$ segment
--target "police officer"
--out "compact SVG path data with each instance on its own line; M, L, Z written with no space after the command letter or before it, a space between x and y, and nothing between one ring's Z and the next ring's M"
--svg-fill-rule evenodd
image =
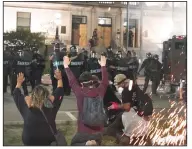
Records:
M152 84L152 94L155 95L156 95L156 91L160 83L161 78L162 80L161 76L163 75L161 75L162 71L162 65L159 61L159 57L156 53L153 57L152 61L153 65L154 68L148 68L152 71L150 71Z
M117 55L116 56L116 68L115 66L116 70L115 74L117 75L118 74L123 74L127 76L128 67L127 62L127 58L123 58L122 53L122 51L118 51Z
M98 62L98 60L96 56L96 52L95 51L91 51L91 54L89 60L88 58L87 67L87 71L90 71L92 75L93 75L97 76L101 81L102 77L101 72L101 67Z
M114 54L110 45L106 50L107 58L109 59L113 59L114 58Z
M8 45L6 45L4 46L3 57L3 92L6 93L7 91L8 77L10 75L10 71L11 67L10 67L12 56L11 57L11 52L9 50Z
M88 57L88 51L87 50L83 48L82 51L82 52L84 56L84 59L87 63Z
M51 75L51 79L52 81L53 93L57 87L57 81L54 76L54 71L58 69L60 70L62 74L62 78L64 86L63 87L65 95L69 96L71 92L71 89L69 85L68 79L65 72L63 64L63 57L67 54L64 48L61 52L60 47L60 43L55 43L54 47L54 51L52 55L51 55L49 59L50 59Z
M89 40L89 46L91 50L94 46L94 38L92 36Z
M30 51L18 50L16 54L15 52L14 61L12 67L13 67L12 80L11 78L12 82L12 88L11 86L12 90L12 93L16 85L17 77L18 73L22 72L23 74L24 72L25 80L22 85L23 86L24 94L26 97L28 94L27 85L27 81L31 81L30 82L32 86L33 89L34 87L34 85L31 80L32 76L31 78L31 69L32 57L32 53ZM20 47L21 49L23 48L21 47Z
M133 56L134 52L131 57L129 55L127 58L127 63L128 67L127 76L129 79L135 80L137 76L138 66L139 68L139 62L136 56L134 54Z
M145 93L147 89L151 74L150 73L149 66L148 68L149 64L153 61L152 54L151 53L147 53L146 56L146 58L143 62L138 72L138 75L143 68L146 69L144 71L145 81L143 91Z
M77 79L78 79L81 74L82 74L85 69L85 65L84 61L86 57L85 56L87 55L83 55L86 53L81 52L83 53L78 54L77 50L75 46L74 45L71 49L70 47L70 51L69 55L71 59L71 62L69 66L71 70Z
M41 85L41 79L45 66L45 60L41 54L40 54L38 49L35 47L32 48L33 53L32 68L32 75L34 82L35 86L39 85L40 83Z
M94 41L94 46L97 46L98 39L97 28L95 28L93 32L93 37L92 37Z

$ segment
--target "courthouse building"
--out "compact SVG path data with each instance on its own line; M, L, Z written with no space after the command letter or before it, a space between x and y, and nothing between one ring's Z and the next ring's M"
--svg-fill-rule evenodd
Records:
M112 43L118 45L126 47L127 43L127 31L129 31L129 36L130 38L128 44L130 49L148 51L159 51L162 47L162 42L174 35L186 35L186 2L129 2L129 6L126 2L117 1L113 2L18 2L4 2L4 32L22 28L29 29L33 32L41 32L46 35L47 41L51 41L55 38L56 25L59 25L59 36L62 41L69 45L74 44L82 47L86 47L89 39L91 38L94 29L97 28L99 40L99 45L108 46ZM128 11L128 18L127 15L127 9ZM127 24L129 27L127 30Z

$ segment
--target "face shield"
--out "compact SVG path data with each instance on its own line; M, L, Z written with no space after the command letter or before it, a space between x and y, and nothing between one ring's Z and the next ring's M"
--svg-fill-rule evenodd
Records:
M152 54L148 53L146 54L146 58L152 58Z
M20 50L17 52L20 57L22 57L24 54L24 52Z
M122 53L118 53L117 56L120 58L122 58Z
M91 58L96 58L96 53L94 52L91 53Z
M70 50L70 54L72 57L77 55L77 49L75 47L71 47Z

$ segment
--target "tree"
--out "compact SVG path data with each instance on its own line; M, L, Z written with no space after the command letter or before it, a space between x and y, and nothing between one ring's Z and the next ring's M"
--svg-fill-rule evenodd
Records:
M35 47L40 48L44 47L45 43L45 36L40 33L32 33L28 30L17 30L19 31L15 31L5 32L4 35L4 41L8 42L7 43L20 46L19 44L24 43L25 47L37 46Z

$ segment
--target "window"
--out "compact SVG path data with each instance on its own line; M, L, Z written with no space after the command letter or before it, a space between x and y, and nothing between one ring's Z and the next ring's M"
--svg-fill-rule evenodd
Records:
M85 16L79 16L73 15L72 18L72 23L81 24L87 24L87 17Z
M129 35L128 42L128 47L131 47L138 48L140 44L139 41L139 35L138 28L139 28L138 24L138 20L136 19L129 19L128 26L129 24L128 35ZM127 19L124 19L124 25L123 23L124 28L123 37L123 44L126 48L127 46Z
M22 29L26 30L30 30L31 20L31 13L27 12L17 12L17 30L21 30Z
M105 18L99 17L98 20L98 25L103 26L112 26L112 19L110 18Z
M180 50L184 49L184 42L176 42L175 44L175 48L176 50Z
M61 26L61 34L66 34L66 26Z

